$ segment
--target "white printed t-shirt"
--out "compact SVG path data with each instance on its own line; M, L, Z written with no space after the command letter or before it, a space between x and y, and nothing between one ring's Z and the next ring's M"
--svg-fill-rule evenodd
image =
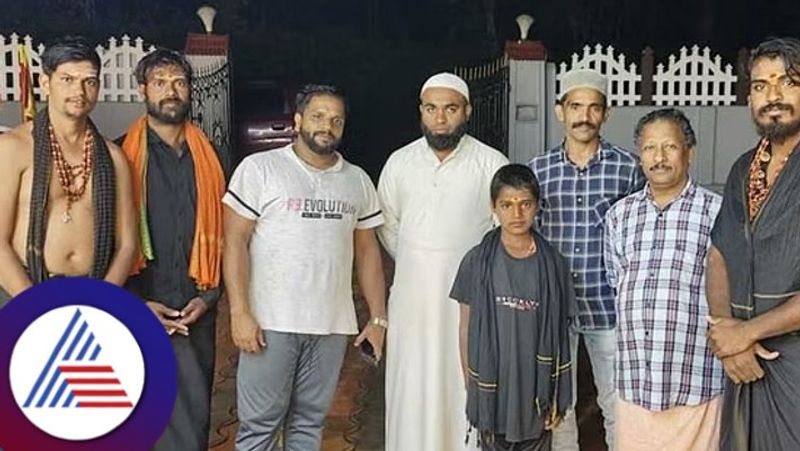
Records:
M281 332L315 334L355 334L358 330L352 296L353 239L355 229L375 228L384 222L373 183L362 169L348 162L339 153L337 164L324 170L313 168L301 160L290 146L255 154L244 159L233 174L222 202L243 217L257 222L249 246L250 271L249 303L255 318L261 328Z

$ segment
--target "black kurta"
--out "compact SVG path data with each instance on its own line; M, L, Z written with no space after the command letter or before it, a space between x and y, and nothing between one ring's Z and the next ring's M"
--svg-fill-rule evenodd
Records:
M195 227L197 196L193 161L186 144L179 153L162 141L154 131L148 128L147 195L148 223L155 257L140 274L129 279L126 288L144 299L156 301L176 310L183 309L192 298L200 296L211 308L198 322L190 326L188 338L176 333L171 338L178 365L178 395L170 423L154 449L167 451L182 450L207 450L209 427L211 385L213 379L215 325L215 304L221 294L221 288L199 292L189 274L189 264Z
M533 233L539 251L534 256L518 260L509 257L501 244L499 228L486 234L482 242L467 253L461 263L449 297L470 305L468 341L469 384L467 390L466 412L470 424L479 430L484 438L498 435L503 440L520 443L525 442L534 449L550 449L550 434L543 429L548 414L563 415L571 402L571 361L569 341L569 326L574 317L576 306L569 273L560 254L538 234Z
M712 233L712 241L724 257L728 272L733 317L747 320L774 308L800 292L800 149L795 149L776 181L760 212L752 223L749 219L747 198L749 165L754 155L753 150L739 158L732 168L726 185L723 203ZM780 352L780 357L772 361L758 360L765 373L764 379L748 384L734 384L727 378L721 430L721 449L735 451L800 450L800 343L800 335L796 332L760 341L765 348Z

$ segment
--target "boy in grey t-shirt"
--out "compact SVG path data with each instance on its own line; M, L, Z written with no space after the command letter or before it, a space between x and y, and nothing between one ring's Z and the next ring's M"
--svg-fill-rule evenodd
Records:
M450 296L461 304L460 349L467 393L466 412L470 425L478 430L483 450L550 450L551 430L557 425L571 401L571 362L568 328L574 314L574 294L568 270L560 254L532 228L539 201L539 187L533 172L527 166L512 164L498 170L491 183L491 197L493 210L500 222L500 227L490 232L462 260Z

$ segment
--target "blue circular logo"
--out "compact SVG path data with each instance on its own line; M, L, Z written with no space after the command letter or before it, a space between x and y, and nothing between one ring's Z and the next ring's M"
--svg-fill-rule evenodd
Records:
M173 348L164 328L146 305L128 291L103 281L85 278L65 278L45 282L23 292L0 310L0 367L7 371L0 383L0 412L4 413L0 426L0 448L10 451L37 449L58 450L108 450L115 449L148 450L157 441L170 419L176 398L177 371Z

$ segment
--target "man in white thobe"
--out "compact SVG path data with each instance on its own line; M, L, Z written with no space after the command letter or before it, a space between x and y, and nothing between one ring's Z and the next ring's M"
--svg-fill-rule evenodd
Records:
M498 151L466 134L466 125L471 113L468 85L460 78L450 73L440 73L428 79L421 89L420 98L421 128L424 136L396 151L390 156L380 176L378 191L386 223L378 230L382 243L395 260L395 275L389 299L388 314L391 324L387 331L386 376L386 451L453 451L465 449L467 426L465 412L466 394L458 345L458 305L447 298L462 256L493 226L490 197L490 182L497 169L508 163L507 158Z

